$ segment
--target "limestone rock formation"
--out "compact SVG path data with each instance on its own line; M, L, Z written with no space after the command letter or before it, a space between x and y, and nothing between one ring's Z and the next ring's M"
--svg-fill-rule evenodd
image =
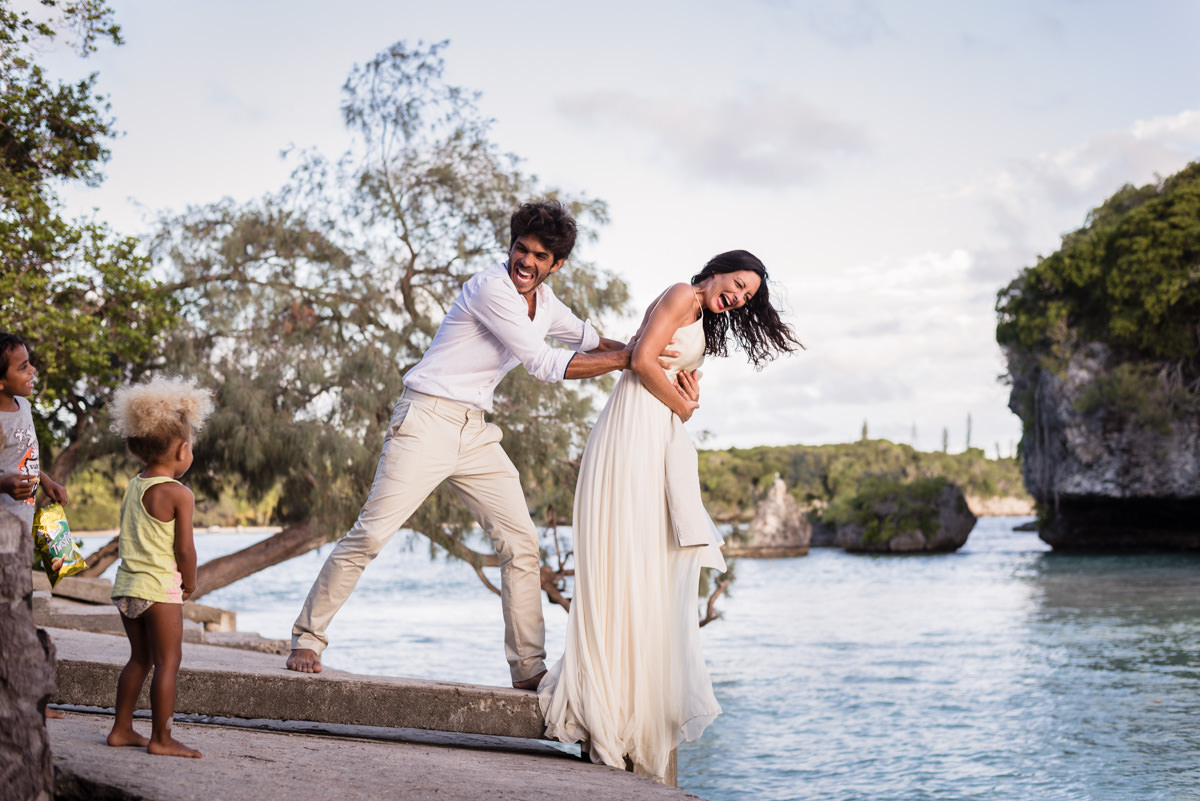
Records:
M4 786L3 797L15 801L49 801L53 795L50 748L42 710L55 689L53 647L44 631L37 629L33 620L31 567L33 560L33 541L29 530L4 509L0 509L0 782Z
M1022 464L1025 484L1040 506L1039 536L1057 549L1083 551L1200 550L1200 412L1176 412L1170 420L1150 424L1138 420L1134 412L1109 405L1090 411L1081 400L1098 379L1110 374L1117 364L1106 346L1095 344L1077 350L1060 373L1034 366L1021 369L1010 354L1009 367L1013 381L1010 408L1023 419Z
M881 524L873 532L860 522L843 523L837 526L835 545L851 552L882 552L893 553L948 552L955 551L965 543L977 519L969 509L961 488L947 482L933 498L931 507L922 515L913 515L910 510L904 508L909 499L896 496L884 496L873 504L872 513Z
M795 499L790 496L782 479L776 475L773 485L758 505L756 512L745 533L731 538L726 550L727 555L757 557L789 557L805 555L809 549L812 527L807 517L800 509Z

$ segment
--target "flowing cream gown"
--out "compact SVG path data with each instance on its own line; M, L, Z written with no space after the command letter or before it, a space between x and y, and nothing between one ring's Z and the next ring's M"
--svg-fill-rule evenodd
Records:
M632 370L625 370L592 431L582 459L573 514L575 585L562 660L551 667L539 688L539 699L547 726L547 737L565 742L582 742L592 761L624 768L627 755L637 773L663 781L671 751L682 741L695 740L720 712L701 651L698 621L698 583L701 564L724 566L712 523L713 543L706 547L679 549L671 532L665 485L666 442L673 426L683 425L671 410L650 393ZM701 320L677 330L674 347L680 352L667 376L672 380L679 369L695 370L703 360L705 340Z

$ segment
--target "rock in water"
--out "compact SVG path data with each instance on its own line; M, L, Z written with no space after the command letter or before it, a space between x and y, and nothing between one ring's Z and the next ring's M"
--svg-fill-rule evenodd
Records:
M1121 366L1104 345L1094 344L1078 349L1061 372L1019 364L1009 355L1012 388L1009 407L1023 419L1022 468L1027 488L1039 503L1039 536L1057 550L1102 551L1200 550L1200 411L1164 410L1130 401L1128 391L1123 402L1111 402L1120 392L1102 389L1116 377ZM1097 404L1097 397L1109 399Z
M835 545L851 552L887 552L892 553L947 552L955 551L965 543L976 522L959 487L940 478L914 480L906 484L896 480L879 479L867 482L852 503L854 508L837 526Z
M33 541L30 529L5 509L0 508L0 677L0 737L0 772L4 777L4 798L22 801L35 799L49 801L53 796L50 748L42 708L55 689L53 647L45 632L36 628L32 611L32 583Z
M727 551L731 555L754 557L790 557L808 554L812 530L812 525L795 500L789 495L782 479L776 475L773 485L758 505L755 516L749 525L746 533L733 538Z

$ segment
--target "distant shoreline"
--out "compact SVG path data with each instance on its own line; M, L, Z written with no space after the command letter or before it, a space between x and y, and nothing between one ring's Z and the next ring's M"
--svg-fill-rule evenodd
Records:
M194 535L217 534L273 534L282 530L281 526L209 526L194 528ZM119 529L102 529L100 530L71 530L71 536L81 538L113 538L119 534Z
M1036 514L1032 500L1013 496L982 498L967 496L967 505L976 517L1023 516L1032 516ZM273 534L282 530L281 526L209 526L194 528L195 535L216 534ZM102 529L98 530L72 530L71 535L82 539L97 538L113 538L119 534L119 529Z
M985 498L976 497L968 495L966 501L971 513L978 517L1007 516L1031 516L1035 515L1034 501L1030 498L1024 498L1013 496L996 496Z

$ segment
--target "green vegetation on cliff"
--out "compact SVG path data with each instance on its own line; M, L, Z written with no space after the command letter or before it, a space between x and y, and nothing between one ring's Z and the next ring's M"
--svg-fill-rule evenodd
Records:
M864 440L852 443L812 446L798 445L705 451L700 452L700 478L707 506L714 518L729 521L749 518L754 513L754 505L779 474L791 494L801 505L822 507L848 503L868 479L878 478L907 483L930 478L943 478L961 487L966 495L981 497L1026 497L1017 459L988 460L981 449L973 448L959 454L917 451L910 446L883 440Z
M1064 236L1061 249L1026 269L997 295L997 340L1009 353L1010 371L1022 371L1026 365L1060 372L1071 354L1088 343L1103 343L1122 366L1097 380L1081 403L1089 408L1118 408L1143 425L1163 426L1173 411L1199 405L1200 375L1200 161L1157 183L1139 187L1126 185L1089 214L1085 226Z

